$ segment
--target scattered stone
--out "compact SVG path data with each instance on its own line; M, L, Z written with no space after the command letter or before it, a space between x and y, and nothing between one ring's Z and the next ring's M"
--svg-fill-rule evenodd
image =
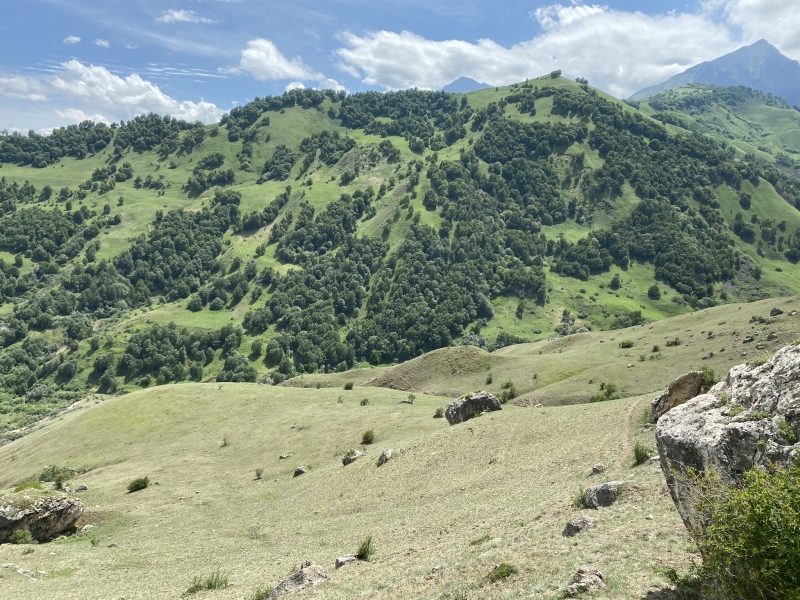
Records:
M287 452L280 455L279 459L287 459L293 456L293 453L289 452Z
M572 537L578 533L595 524L595 520L587 517L578 517L567 522L561 536L568 537Z
M784 311L780 308L776 307L773 307L770 312L770 316L774 317L783 314Z
M584 566L578 569L571 582L564 591L564 597L575 597L586 592L595 591L604 588L606 585L604 577L600 571L592 567Z
M725 379L709 391L674 409L660 419L656 431L656 441L661 460L661 467L674 502L690 532L703 527L686 504L693 491L687 473L690 468L697 473L715 471L725 483L734 484L741 481L744 474L751 469L791 465L800 455L800 444L785 438L778 425L788 423L797 439L800 434L800 345L781 348L767 363L753 368L745 364L733 367Z
M778 339L778 334L774 332L773 332L769 334L767 338L768 341L774 341Z
M646 432L651 430L654 428L654 424L650 423L648 423L644 425L641 430L642 432Z
M445 411L445 415L450 425L461 423L486 411L493 411L502 410L502 406L497 398L489 392L483 391L465 395L451 402L447 407Z
M271 600L286 593L303 589L308 586L314 585L320 582L327 580L327 576L323 569L318 565L311 563L303 563L300 570L281 582L266 596L266 600Z
M698 371L693 371L674 380L668 387L667 391L654 399L651 403L651 412L653 420L656 421L665 413L674 407L683 404L699 394L702 376L702 372Z
M109 548L118 548L118 545L116 543L112 543L107 546Z
M80 500L62 495L43 497L29 507L21 508L10 504L6 506L0 506L0 543L8 542L13 532L18 529L26 529L30 532L33 539L37 541L48 541L64 531L72 529L77 521L83 514L85 509L83 504Z
M94 525L88 524L87 524L83 526L80 531L83 533L90 530L94 528Z
M645 520L654 520L654 519L653 515L647 515L645 518Z
M594 475L600 474L606 471L607 468L605 464L601 463L596 463L592 468L592 470L591 474Z
M300 467L297 467L294 473L293 477L297 477L301 475L306 474L308 471L307 467L303 466L298 466Z
M356 555L350 554L351 555L346 555L336 558L335 563L335 568L338 569L344 566L353 562L357 561Z
M747 335L743 340L743 343L749 343L753 342L755 338L751 335Z
M585 492L585 503L587 508L594 509L611 506L616 500L618 496L618 492L622 482L618 481L614 481L589 487Z
M660 455L650 456L649 461L652 463L656 463L660 462Z
M393 449L387 449L382 452L378 460L378 465L381 466L383 465L391 459L393 454Z
M78 492L84 491L88 491L89 487L85 484L81 484L81 485L77 487L75 491Z
M543 408L543 405L540 403L538 403L534 405L534 408Z
M357 449L352 449L343 456L342 461L343 465L346 466L350 464L363 455L361 451Z
M789 316L794 316L798 313L796 312L798 311L794 310L789 313L788 312Z

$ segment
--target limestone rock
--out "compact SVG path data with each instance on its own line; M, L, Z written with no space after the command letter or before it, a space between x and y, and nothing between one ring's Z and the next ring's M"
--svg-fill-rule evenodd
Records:
M671 409L684 403L698 395L701 384L702 372L698 371L692 371L674 380L669 386L667 391L656 398L651 403L651 412L653 420L658 420L662 415Z
M703 526L689 509L687 502L693 490L686 477L687 468L699 472L715 470L724 482L738 483L747 471L773 464L787 466L800 456L800 383L800 345L783 347L766 363L757 367L741 365L732 368L726 378L707 393L699 396L663 415L656 428L656 440L663 472L673 499L687 527Z
M267 595L266 600L271 600L286 593L303 589L308 586L327 580L327 576L323 569L318 565L311 563L303 563L301 569L280 583Z
M596 463L592 468L592 470L591 474L594 475L600 474L606 471L607 468L605 464L601 463Z
M783 314L784 311L781 308L777 307L773 307L770 312L770 316L774 317Z
M617 499L619 489L622 484L620 481L613 481L589 487L585 492L585 503L587 508L594 509L611 506Z
M363 454L360 450L356 449L352 449L343 456L342 461L343 465L346 466L354 462L359 457L363 456Z
M357 559L356 555L350 554L351 555L346 555L336 558L335 563L335 568L338 569L346 565L356 561Z
M30 502L0 506L0 543L7 543L14 531L20 529L26 529L30 532L33 539L40 542L49 540L61 533L74 527L77 521L83 514L85 509L83 504L80 500L62 495L42 497L31 504Z
M483 391L465 395L451 402L447 407L445 411L445 415L450 425L461 423L485 411L493 411L502 410L502 406L497 398L489 392Z
M78 492L84 491L88 491L89 488L88 487L86 484L82 484L78 486L75 491Z
M287 452L280 455L279 459L287 459L293 456L293 453L289 452Z
M567 587L564 592L564 597L575 597L586 592L595 591L605 587L606 585L604 577L600 571L592 567L581 566L573 577L572 581Z
M293 477L297 477L301 475L306 474L308 471L307 467L303 466L298 466L300 467L297 467L294 473Z
M571 537L589 527L595 524L595 520L587 517L578 517L568 521L562 533L562 536L567 537Z
M381 466L383 465L391 459L393 454L393 449L387 449L382 452L378 460L378 465Z

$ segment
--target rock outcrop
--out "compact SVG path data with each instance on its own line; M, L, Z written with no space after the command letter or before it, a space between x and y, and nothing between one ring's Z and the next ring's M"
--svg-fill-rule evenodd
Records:
M295 478L307 473L308 471L307 467L303 466L300 466L295 469L293 477L295 477Z
M617 500L619 489L622 484L622 481L613 481L586 488L584 501L587 508L596 509L611 506Z
M451 426L463 422L478 415L483 412L502 410L501 402L490 392L482 391L481 392L469 393L451 402L447 407L445 411L445 416Z
M356 555L350 554L351 555L346 555L336 558L335 563L335 568L338 569L349 564L357 561Z
M606 585L603 574L596 568L585 566L579 568L568 587L564 591L564 597L575 597L586 592L595 591L605 587Z
M352 449L343 456L342 461L342 465L346 466L352 463L364 454L360 450L356 449Z
M732 368L726 379L713 387L710 391L674 408L662 416L656 428L656 438L662 469L673 499L685 523L690 530L702 525L692 513L688 501L691 497L692 487L686 476L689 469L698 472L714 470L726 484L739 482L747 471L756 468L767 468L771 465L790 465L800 454L800 354L800 345L782 348L767 362L759 366L738 365Z
M381 466L388 462L392 458L393 454L393 449L387 449L382 452L378 460L378 465Z
M669 384L667 391L654 399L651 403L651 412L652 418L655 422L665 413L676 406L681 405L698 395L700 391L702 376L702 372L698 371L692 371L678 378Z
M76 522L84 513L84 505L78 498L71 498L64 495L49 495L35 500L31 500L24 496L18 497L13 495L12 501L0 507L0 543L5 543L9 541L14 531L27 528L33 539L40 542L47 541L74 527Z
M327 576L323 569L318 565L311 563L303 563L300 570L281 582L266 596L266 600L271 600L286 593L303 589L308 586L327 580Z
M567 537L572 537L578 533L582 532L585 529L595 524L595 520L587 517L579 517L569 520L562 532L562 536Z

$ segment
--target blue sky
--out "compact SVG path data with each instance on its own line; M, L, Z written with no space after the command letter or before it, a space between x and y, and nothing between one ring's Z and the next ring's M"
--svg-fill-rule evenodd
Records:
M621 98L694 65L765 37L790 57L800 59L800 3L795 0L695 0L687 2L612 0L608 2L501 2L485 0L293 0L287 3L268 0L25 0L6 10L0 26L0 128L43 131L87 118L111 122L151 111L211 122L237 104L257 96L281 93L290 86L334 88L355 92L366 89L386 90L413 87L436 89L463 75L495 85L506 84L561 68L567 75L587 77L591 83Z

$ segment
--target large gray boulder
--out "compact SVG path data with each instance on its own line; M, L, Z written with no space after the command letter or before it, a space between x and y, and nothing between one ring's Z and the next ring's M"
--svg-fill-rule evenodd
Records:
M655 422L665 413L676 406L682 405L699 394L701 385L702 372L698 371L692 371L678 378L669 384L667 391L654 399L651 403L651 412L652 418Z
M451 402L447 407L445 411L445 415L450 425L453 425L464 422L484 412L502 410L501 402L490 392L480 391L481 392L469 393Z
M308 562L302 564L300 570L281 582L267 595L266 600L271 600L279 596L289 592L293 592L318 583L327 580L327 576L321 566Z
M618 481L609 482L593 486L585 490L585 494L584 499L586 508L597 509L611 506L617 500L619 492L623 482Z
M0 543L5 543L9 541L14 531L27 528L34 540L42 542L52 539L63 532L71 529L83 514L85 509L83 504L78 498L71 498L61 494L55 495L46 495L34 500L33 495L16 494L4 499L0 507Z
M572 581L563 592L564 597L570 598L578 596L585 593L596 591L605 587L606 585L603 574L594 567L584 566L579 568L573 577Z
M715 471L725 483L733 484L741 481L746 472L755 468L767 468L771 465L790 465L800 454L800 375L800 345L785 347L777 352L772 359L760 366L739 365L732 368L725 380L717 384L708 392L670 410L659 419L656 429L656 438L662 469L673 499L687 527L692 531L703 525L691 509L692 485L688 474L689 468L696 473Z

